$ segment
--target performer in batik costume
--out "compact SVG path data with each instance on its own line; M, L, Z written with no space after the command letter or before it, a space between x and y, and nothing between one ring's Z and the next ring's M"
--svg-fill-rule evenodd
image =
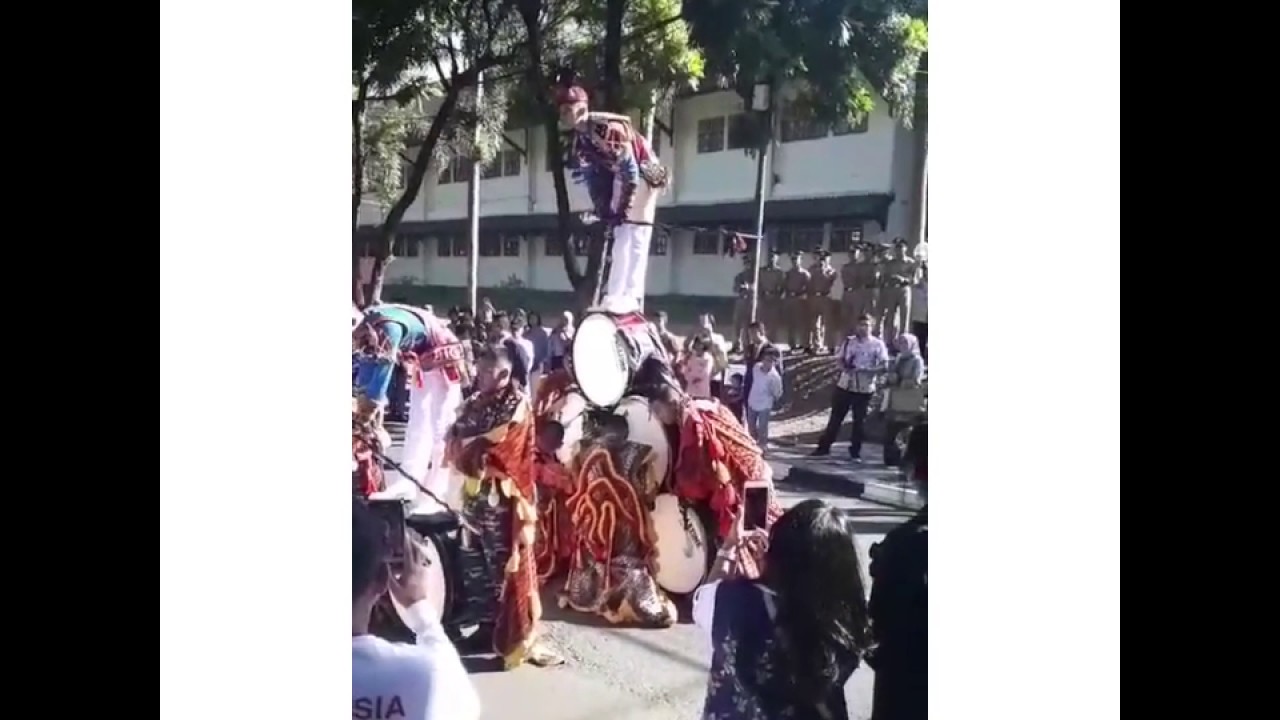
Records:
M530 404L522 389L511 380L512 363L507 349L500 347L488 347L476 360L476 392L463 405L449 435L446 460L463 478L463 516L470 527L464 531L464 547L477 542L485 549L489 587L486 616L479 625L482 636L491 635L493 649L510 669L525 662L536 665L557 664L561 659L543 647L535 646L537 625L542 613L536 573L535 542L537 531L536 494L534 476L534 425Z
M589 111L587 92L563 77L556 98L562 124L573 129L568 165L576 181L585 185L592 202L594 213L613 230L612 264L602 308L616 314L641 311L644 296L648 257L658 197L669 182L668 171L659 162L645 137L638 133L627 116Z
M543 583L568 569L559 601L561 606L600 615L612 623L637 624L652 627L668 627L677 621L676 608L655 584L656 539L649 512L667 477L666 462L655 462L655 448L628 437L627 418L619 415L585 417L586 402L578 394L567 373L557 372L545 378L536 409L538 424L540 498L547 498L540 507L539 568ZM660 425L654 421L649 442L667 443Z
M675 605L658 587L654 579L657 540L650 517L650 508L661 489L668 469L655 461L654 447L628 439L626 418L612 414L594 432L571 469L575 480L564 502L572 524L569 572L559 601L562 607L598 614L613 624L637 624L649 627L671 627L678 619Z
M745 482L765 480L771 487L766 529L783 513L772 486L772 472L760 448L740 422L726 406L713 399L692 399L671 384L655 390L649 407L664 424L678 427L679 439L674 466L674 486L677 496L696 504L709 504L715 518L718 541L723 541L729 534L741 509ZM757 545L739 556L741 575L752 578L758 577L766 545Z
M537 389L533 405L536 438L535 471L537 482L538 533L535 545L539 584L544 584L567 568L573 547L572 525L565 502L573 490L574 476L557 456L564 438L563 428L549 421L558 414L567 398L573 382L567 370L561 367L544 376Z
M413 478L442 499L448 497L449 477L442 463L445 434L461 403L466 367L463 347L449 329L433 315L408 306L380 305L369 309L353 331L353 348L358 354L355 388L354 422L375 428L380 426L382 411L388 402L388 392L397 363L403 365L410 382L409 418L405 433L401 465Z

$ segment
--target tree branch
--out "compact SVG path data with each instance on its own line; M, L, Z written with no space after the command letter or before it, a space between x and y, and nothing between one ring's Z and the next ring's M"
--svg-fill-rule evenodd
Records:
M623 42L628 43L632 41L643 37L649 34L665 28L670 25L680 21L684 20L683 12L675 16L664 19L647 27L636 30L629 34L623 36Z
M433 119L418 155L413 161L409 175L399 197L389 210L380 230L376 257L383 259L390 253L396 230L407 212L417 198L429 167L433 150L443 133L445 126L450 120L457 106L461 90L475 83L483 68L478 64L458 74L453 79L452 86L445 96Z
M459 71L460 65L457 58L457 52L453 40L451 36L446 35L447 47L450 59L451 67L451 74L457 74Z
M447 93L451 88L451 84L448 76L444 71L440 63L438 54L432 53L430 57L431 62L439 78L440 83Z

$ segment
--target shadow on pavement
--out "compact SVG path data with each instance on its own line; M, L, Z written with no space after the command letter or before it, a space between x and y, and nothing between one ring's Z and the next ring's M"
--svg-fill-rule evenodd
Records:
M638 625L615 625L610 623L601 616L568 608L561 608L558 603L558 595L563 586L565 575L561 574L551 580L541 590L543 612L542 619L546 621L559 622L577 626L604 629L623 629L645 631L661 631L669 628L651 628ZM692 622L691 609L691 596L670 596L677 608L677 624L688 624Z
M499 673L504 672L504 665L503 660L495 655L464 655L462 658L463 665L466 671L470 674L476 674Z

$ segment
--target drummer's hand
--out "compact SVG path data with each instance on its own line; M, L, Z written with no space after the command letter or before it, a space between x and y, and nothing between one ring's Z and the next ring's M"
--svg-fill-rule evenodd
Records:
M428 597L425 567L425 561L416 543L410 542L406 535L405 540L406 546L404 566L398 577L393 571L389 583L389 591L397 602L403 607L407 608Z
M485 455L491 444L486 438L476 438L460 450L454 465L465 475L472 477L478 477L483 471Z

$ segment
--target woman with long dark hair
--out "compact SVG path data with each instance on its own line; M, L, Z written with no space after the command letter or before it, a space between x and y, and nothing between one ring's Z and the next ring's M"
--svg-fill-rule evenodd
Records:
M771 720L784 717L799 720L838 720L849 717L843 688L870 645L867 597L852 524L839 510L815 498L796 505L776 521L769 533L765 566L759 582L729 576L739 551L765 539L760 531L743 531L740 523L718 554L710 580L694 594L694 622L710 634L714 648L703 718L710 720Z

